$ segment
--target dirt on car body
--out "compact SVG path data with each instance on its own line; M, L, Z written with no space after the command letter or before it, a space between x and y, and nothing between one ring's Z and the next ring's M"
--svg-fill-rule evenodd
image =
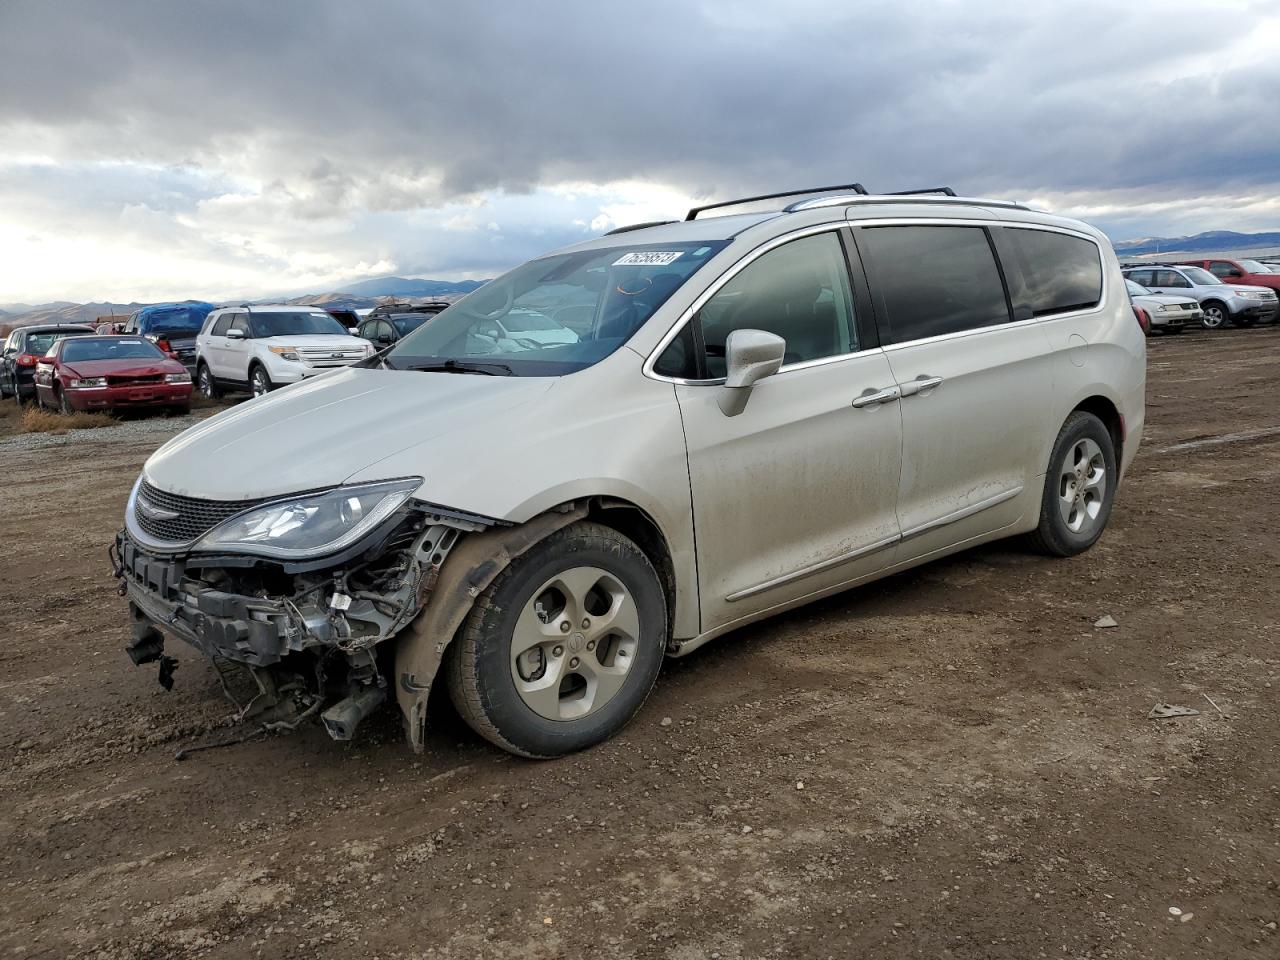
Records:
M214 672L200 655L179 649L175 689L167 693L123 655L126 635L105 554L140 464L161 438L109 428L36 445L0 438L0 531L8 550L0 572L0 717L7 763L0 772L0 950L12 957L620 957L907 956L956 958L1270 956L1278 949L1280 774L1272 758L1280 729L1276 575L1280 422L1268 397L1280 373L1280 329L1271 327L1151 341L1147 436L1102 541L1084 556L1053 562L1000 542L736 632L667 667L638 719L617 738L561 762L527 763L493 750L441 709L420 757L406 748L395 708L386 705L350 744L335 744L317 727L173 761L177 749L232 733ZM1156 702L1198 708L1195 717L1148 720Z

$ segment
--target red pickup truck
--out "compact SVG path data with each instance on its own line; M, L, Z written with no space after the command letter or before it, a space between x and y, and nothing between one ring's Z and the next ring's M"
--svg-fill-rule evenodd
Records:
M1273 288L1280 297L1280 272L1271 272L1275 269L1253 259L1233 259L1215 258L1177 261L1181 264L1196 266L1206 270L1225 282Z

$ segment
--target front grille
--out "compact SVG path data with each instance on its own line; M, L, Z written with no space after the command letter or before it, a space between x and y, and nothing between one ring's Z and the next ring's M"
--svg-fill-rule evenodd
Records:
M364 350L350 347L329 348L303 347L297 351L304 362L313 367L335 367L348 365L364 358L366 354Z
M135 519L139 528L155 540L170 543L185 543L195 540L235 514L266 501L262 499L231 501L206 500L178 495L159 490L144 480L138 492L138 501L135 505ZM176 513L177 517L165 519L148 517L143 508L143 501L158 510Z
M109 386L121 386L151 384L158 383L163 381L163 373L158 375L142 376L107 376L106 380Z

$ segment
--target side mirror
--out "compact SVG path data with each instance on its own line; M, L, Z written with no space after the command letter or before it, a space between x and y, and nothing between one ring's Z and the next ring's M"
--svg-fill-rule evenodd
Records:
M245 333L241 330L232 328L227 330L225 335L228 339L235 340L241 340L245 339Z
M726 357L727 377L718 403L725 416L736 416L744 410L752 387L758 382L776 373L782 365L785 354L785 341L777 335L754 329L740 329L730 333L726 342Z
M1240 278L1244 277L1244 273L1240 270L1236 269L1232 269L1228 271L1227 276L1233 278Z

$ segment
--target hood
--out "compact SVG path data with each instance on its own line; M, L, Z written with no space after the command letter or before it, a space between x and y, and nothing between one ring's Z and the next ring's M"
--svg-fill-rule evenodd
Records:
M450 433L470 437L482 445L488 426L507 419L549 390L555 379L506 377L350 368L343 368L243 403L190 429L164 444L147 462L143 472L155 487L180 495L219 500L255 499L335 486L384 459L422 444L420 475L449 466L430 462L431 440ZM344 338L320 337L328 342Z
M1142 302L1159 305L1180 304L1190 306L1198 306L1199 302L1195 298L1169 294L1143 294L1133 296L1132 299L1135 303Z
M111 359L78 361L73 364L63 364L63 369L70 371L80 378L111 376L147 376L186 372L185 368L175 361L160 359Z

